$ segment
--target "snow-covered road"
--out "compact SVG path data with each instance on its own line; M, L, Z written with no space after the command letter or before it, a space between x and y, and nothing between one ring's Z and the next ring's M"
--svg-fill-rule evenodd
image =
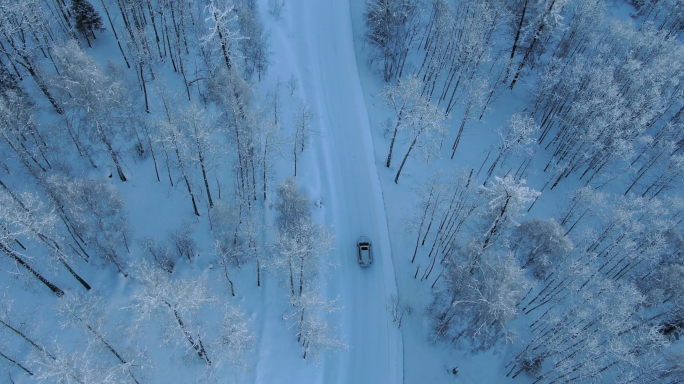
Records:
M327 274L326 296L332 299L337 297L342 310L334 318L338 333L350 348L332 354L323 361L323 382L328 383L399 383L403 381L403 359L401 333L394 325L386 307L390 295L396 294L396 285L382 192L374 159L369 122L357 69L349 1L292 0L287 3L288 11L293 32L293 45L303 93L318 116L316 129L321 133L315 140L312 162L301 179L311 192L320 193L324 206L318 214L326 225L332 225L336 238L336 249L331 252L332 261L340 266ZM360 268L355 259L356 238L362 235L370 237L373 243L374 263L370 268Z

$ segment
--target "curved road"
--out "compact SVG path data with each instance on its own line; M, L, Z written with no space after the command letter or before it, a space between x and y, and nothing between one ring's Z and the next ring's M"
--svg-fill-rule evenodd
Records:
M386 307L389 297L397 291L381 188L374 159L369 122L358 73L355 54L349 1L290 0L286 3L293 34L294 50L302 91L312 108L318 115L317 128L320 133L315 139L309 172L302 180L315 180L311 188L319 189L324 206L317 215L328 225L332 225L336 238L336 249L331 252L332 261L340 266L329 272L325 283L326 297L337 300L342 309L330 319L349 349L332 353L323 360L322 380L326 383L401 383L403 379L403 359L401 333L392 322ZM355 259L356 238L362 235L370 237L373 243L374 263L370 268L360 268Z

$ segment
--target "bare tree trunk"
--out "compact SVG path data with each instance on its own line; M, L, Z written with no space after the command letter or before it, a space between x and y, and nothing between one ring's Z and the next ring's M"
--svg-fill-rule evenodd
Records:
M511 67L513 66L513 62L518 45L519 40L523 27L524 20L527 9L528 4L528 0L525 0L522 11L520 21L519 21L511 52L509 63L504 81L504 84L508 80L510 73Z
M53 284L45 278L22 259L15 251L10 248L6 247L4 244L0 244L0 249L14 260L37 278L41 282L45 285L54 293L59 297L63 297L65 292Z
M188 331L177 310L169 303L165 301L165 303L172 312L182 332L191 344L192 348L196 350L200 358L202 358L208 366L211 366L211 362L206 353L204 347L198 337L199 343L196 343L193 337Z
M47 351L44 347L40 346L22 332L14 327L10 324L0 319L0 324L4 325L8 329L15 333L30 344L35 348L43 353L50 358L54 360L56 359L52 354Z
M398 180L401 172L410 153L417 142L418 134L415 139L414 139L405 156L404 157L400 167L396 175L394 180L395 184L398 184Z
M179 165L179 167L183 176L187 189L191 197L191 199L193 206L195 215L199 217L201 215L200 214L198 210L195 198L193 193L187 176L185 172L184 166L182 161L180 153L177 147L175 147L177 158Z
M6 355L1 352L0 353L0 357L2 357L8 361L14 364L23 370L30 375L33 376L33 373L25 367L20 363L12 359Z
M400 111L400 115L394 129L393 136L390 144L389 151L386 163L386 167L388 168L390 167L391 157L392 159L393 148L398 131L399 127L401 123L401 113Z

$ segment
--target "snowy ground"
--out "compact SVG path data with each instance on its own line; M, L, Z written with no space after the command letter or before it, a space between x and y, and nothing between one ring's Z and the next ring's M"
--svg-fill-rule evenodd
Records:
M339 265L323 276L327 298L336 299L342 310L331 318L348 349L329 354L321 364L322 372L315 381L329 383L393 383L402 381L402 353L401 334L393 324L386 307L387 298L396 291L396 286L384 204L375 164L369 122L356 64L349 2L325 3L313 0L288 1L283 20L272 31L272 46L276 60L274 68L281 68L279 61L292 59L293 72L301 81L302 94L319 116L316 129L320 132L314 140L313 149L302 163L303 172L297 177L301 187L312 200L322 200L322 206L313 208L314 219L331 226L336 237L336 247L331 253L330 262ZM369 236L373 242L374 264L369 268L360 268L355 259L355 247L357 236ZM264 365L260 364L257 382L281 374L286 367L274 368L272 375L263 376ZM311 378L306 371L292 372L292 382L310 382ZM269 348L268 340L259 349Z
M231 298L210 254L211 242L206 215L197 220L196 231L203 253L191 267L185 260L180 263L179 276L203 275L214 294L240 306L246 312L258 342L250 362L252 373L217 377L217 382L274 383L490 383L531 381L522 375L516 381L505 378L505 367L515 347L475 354L431 341L429 320L423 312L431 299L431 284L438 271L427 282L412 278L420 262L410 264L413 238L406 235L403 226L415 202L411 187L439 168L448 173L457 166L470 170L479 167L495 137L494 129L504 125L507 117L524 108L525 83L494 105L496 111L483 122L467 129L454 160L434 159L430 168L411 158L397 186L393 181L398 161L389 169L383 167L389 140L383 136L379 121L385 121L389 113L378 95L384 85L379 76L368 68L363 45L365 0L288 0L278 21L267 13L268 0L259 0L262 18L270 35L271 66L267 77L257 86L262 94L272 89L277 81L284 83L293 76L300 81L295 97L283 94L290 114L299 98L306 100L317 115L314 128L318 132L299 164L297 182L311 201L313 221L330 226L336 242L318 280L323 293L341 309L328 319L347 348L329 353L319 361L302 359L293 331L281 319L288 309L287 296L275 277L265 274L262 288L256 288L253 265L235 272L236 299ZM125 200L129 215L136 228L161 236L185 220L196 224L183 190L156 182L152 166L148 160L127 166L128 183L113 182ZM140 343L150 345L150 355L158 366L148 382L192 382L202 375L203 363L182 357L184 349L162 346L158 334L142 334ZM117 273L90 268L83 273L93 283L94 291L107 293L113 319L128 320L115 312L129 301L134 285ZM391 296L397 294L414 307L414 313L398 329L387 308ZM356 263L356 238L367 235L373 242L374 264L363 269ZM104 36L91 54L102 62L119 54L110 36ZM548 217L556 198L543 195L531 214ZM292 174L291 160L285 158L278 166L278 181ZM273 223L272 197L265 208L268 225ZM528 184L539 189L543 181L531 176ZM52 324L34 330L35 334L49 334ZM53 316L49 304L40 310L41 316ZM104 178L109 170L99 169L90 176ZM60 333L60 342L67 344L69 333ZM176 89L181 89L178 75L174 75ZM58 280L68 290L77 288ZM452 135L444 140L449 146ZM458 375L450 372L458 366Z
M273 23L271 41L275 61L272 68L284 78L288 78L288 67L301 81L302 95L319 115L318 128L320 132L311 151L302 163L303 172L296 179L312 200L323 200L323 208L314 208L313 218L333 227L337 248L331 252L331 261L340 265L325 274L327 298L337 298L342 309L331 321L348 346L347 350L330 353L321 364L322 371L312 372L310 367L301 370L301 363L291 364L280 355L275 366L260 359L255 382L277 381L285 371L292 382L357 383L441 382L484 383L500 382L502 376L502 356L490 352L474 356L440 344L434 345L429 340L427 319L422 314L430 298L429 284L413 280L413 266L407 258L410 240L404 235L403 224L413 203L409 186L426 175L427 167L416 164L408 166L399 187L392 182L395 167L387 171L383 164L388 140L383 139L379 124L387 112L377 95L384 85L377 74L368 68L363 47L364 24L362 19L365 3L359 0L331 4L310 0L288 1L282 20ZM397 282L400 295L417 309L399 331L386 309L391 294L397 293ZM372 237L375 258L374 266L364 269L359 267L354 258L356 238L362 235ZM463 157L480 158L486 146L473 146L466 136ZM264 351L271 348L273 340L262 334L259 356L268 356ZM460 373L454 377L450 370L457 365Z

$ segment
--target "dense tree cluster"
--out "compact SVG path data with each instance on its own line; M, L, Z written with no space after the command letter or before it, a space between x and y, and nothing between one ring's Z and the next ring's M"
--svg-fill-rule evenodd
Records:
M314 224L311 220L309 199L300 193L295 179L289 178L278 186L278 201L276 206L278 213L278 235L274 246L279 255L272 263L272 267L285 283L293 310L283 317L296 329L297 341L301 344L304 358L311 357L318 359L327 350L345 347L343 343L336 338L324 315L340 309L334 307L334 301L329 301L319 295L316 282L321 262L331 248L333 239L325 227Z
M270 258L265 212L274 189L275 163L285 153L294 153L294 172L316 129L315 113L305 100L298 100L296 77L289 80L289 98L284 101L281 82L263 98L255 90L271 65L268 37L256 0L159 1L105 0L0 1L0 250L2 271L13 278L3 283L1 360L10 364L9 379L21 372L47 382L111 383L148 382L150 371L157 368L145 345L156 332L165 346L198 358L207 378L215 367L237 373L249 371L255 338L246 313L233 303L220 301L200 271L194 271L199 256L219 265L233 297L239 291L231 276L245 265L256 267L254 286L262 286L264 268L279 272L280 257ZM299 294L289 298L295 309L286 321L296 326L304 357L317 357L329 347L341 346L325 319L325 312L337 309L319 296L313 287L318 258L331 244L330 235L306 216L273 246L288 255ZM129 221L130 197L124 191L148 176L169 195L179 193L188 201L178 207L196 220L165 224L166 231ZM12 296L24 283L40 298L45 288L56 295L53 311L26 323L12 308ZM40 325L55 315L73 342L41 338L21 324ZM118 302L106 274L117 275L129 284L128 302ZM104 59L98 52L108 40L119 49ZM209 247L197 240L206 236L195 231L205 225L212 232ZM308 244L289 240L309 238Z
M519 336L517 355L510 356L508 376L515 377L524 372L540 383L606 380L618 382L679 382L681 370L670 344L677 339L684 322L675 300L681 293L682 183L684 98L682 92L682 6L678 1L510 0L463 1L455 0L370 0L366 6L366 45L369 63L388 84L382 94L392 119L381 124L390 147L386 165L391 167L392 153L403 146L411 152L413 140L396 141L414 125L430 121L416 106L431 105L445 118L444 129L434 132L432 156L449 155L454 159L465 132L485 116L502 96L527 99L526 109L509 112L507 125L501 127L482 164L470 164L474 169L445 177L441 168L428 178L416 177L416 208L406 224L415 241L406 258L416 264L413 276L430 282L434 298L428 306L435 338L474 350L491 348L515 338L509 321L520 316L529 326ZM560 183L569 195L554 198L561 202L558 212L531 212L541 193L557 193ZM454 144L447 150L441 144L451 136ZM534 189L526 186L523 179L535 179Z

